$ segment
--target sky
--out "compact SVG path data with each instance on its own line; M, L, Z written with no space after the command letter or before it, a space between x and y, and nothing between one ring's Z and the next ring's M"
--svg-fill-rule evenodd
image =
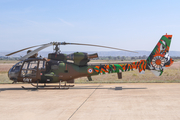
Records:
M180 6L180 0L50 0L31 0L27 1L23 0L0 0L0 51L9 51L11 52L28 47L47 43L55 41L60 42L66 42L81 43L102 45L135 51L140 50L152 51L155 46L163 34L172 34L173 36L170 50L175 51L180 51ZM113 51L105 48L65 45L67 46L61 46L61 51ZM47 51L52 51L52 46L44 50Z

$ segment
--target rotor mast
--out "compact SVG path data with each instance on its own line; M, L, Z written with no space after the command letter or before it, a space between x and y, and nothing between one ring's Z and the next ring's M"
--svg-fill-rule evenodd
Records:
M54 50L56 54L59 54L61 52L60 49L60 45L56 44L55 45Z

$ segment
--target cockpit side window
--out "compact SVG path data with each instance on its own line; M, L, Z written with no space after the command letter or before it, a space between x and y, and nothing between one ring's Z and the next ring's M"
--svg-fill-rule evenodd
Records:
M26 68L29 69L37 69L37 65L38 61L30 61L29 64L30 65Z
M26 62L25 62L22 68L21 75L23 77L36 77L37 68L38 62L39 61L28 61Z
M39 68L40 70L44 70L45 69L46 61L39 61Z
M25 62L22 68L23 69L27 69L29 64L29 62Z

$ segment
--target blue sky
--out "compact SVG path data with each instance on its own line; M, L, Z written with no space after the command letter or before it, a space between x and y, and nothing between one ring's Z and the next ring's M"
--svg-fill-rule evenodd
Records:
M47 43L54 41L62 42L64 41L69 42L86 43L102 45L125 49L132 50L142 50L151 51L154 47L162 35L166 33L173 35L172 42L170 50L176 51L180 51L180 40L179 42L180 34L180 1L176 0L113 0L50 0L32 0L28 1L20 0L0 0L0 51L15 51L27 47ZM62 46L61 51L107 51L110 49L80 46ZM44 51L52 50L52 47L50 47Z

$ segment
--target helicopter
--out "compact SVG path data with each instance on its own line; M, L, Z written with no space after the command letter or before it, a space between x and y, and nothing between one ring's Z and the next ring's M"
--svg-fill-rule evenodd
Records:
M97 53L91 54L83 52L76 52L67 55L60 52L60 45L82 45L100 47L126 51L131 52L135 52L133 51L116 48L98 45L88 44L75 43L57 42L53 42L45 44L39 45L34 46L22 49L6 55L9 56L14 54L31 48L38 47L38 48L32 51L28 50L27 54L19 59L22 60L17 63L9 70L8 75L9 79L14 82L18 82L31 83L31 85L38 89L47 87L55 89L63 89L75 86L73 85L66 85L66 83L74 83L75 78L83 77L87 77L89 81L93 81L92 80L91 76L102 74L117 73L119 79L123 78L122 77L122 72L131 71L137 69L139 73L143 73L147 70L151 70L156 76L162 75L164 68L172 65L174 61L170 58L169 53L170 44L171 44L172 35L168 35L167 34L162 36L149 56L146 60L141 60L136 62L111 64L104 64L88 65L88 63L91 59L99 57ZM36 57L38 56L38 52L50 46L53 46L54 52L48 54L48 58ZM59 85L46 85L46 83L59 83ZM45 84L39 87L39 83ZM65 82L65 84L61 85L62 82ZM27 89L23 85L22 88Z

